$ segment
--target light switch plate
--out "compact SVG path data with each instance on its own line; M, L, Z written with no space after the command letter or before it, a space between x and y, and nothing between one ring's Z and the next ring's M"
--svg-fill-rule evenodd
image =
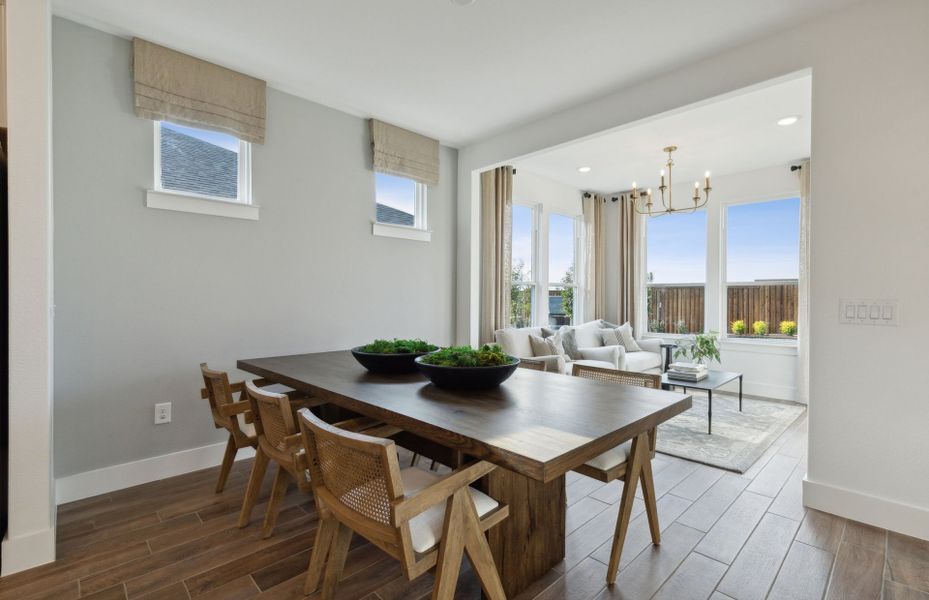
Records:
M899 308L897 299L866 299L857 298L853 299L839 299L839 322L845 324L850 324L884 326L899 326Z

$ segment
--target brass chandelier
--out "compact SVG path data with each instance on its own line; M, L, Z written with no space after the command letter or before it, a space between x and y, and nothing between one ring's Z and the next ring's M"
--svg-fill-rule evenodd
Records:
M672 155L678 148L672 145L664 148L663 152L668 153L667 168L667 184L665 170L661 170L660 175L661 179L659 188L662 210L655 210L653 200L651 187L644 194L640 194L637 184L633 181L631 197L634 209L639 214L650 216L658 216L682 212L693 212L707 204L710 192L712 188L710 184L710 171L705 172L705 177L702 197L701 198L699 181L694 183L694 194L692 199L692 205L678 208L673 206L672 173L674 163ZM667 202L664 196L667 190Z

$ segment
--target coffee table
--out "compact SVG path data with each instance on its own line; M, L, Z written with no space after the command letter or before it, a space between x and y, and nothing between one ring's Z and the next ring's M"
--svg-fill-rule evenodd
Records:
M662 376L662 387L665 389L670 389L676 386L682 387L685 394L688 388L704 390L708 392L708 434L712 434L712 412L713 390L737 379L739 382L739 411L742 412L742 387L743 373L709 370L707 377L699 381L693 382L670 378L666 372Z

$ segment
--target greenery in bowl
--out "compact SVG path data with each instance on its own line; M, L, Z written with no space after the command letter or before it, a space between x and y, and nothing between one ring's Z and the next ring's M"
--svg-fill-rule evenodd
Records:
M508 365L514 362L511 357L505 354L499 345L484 345L475 350L469 346L455 346L438 350L419 359L421 363L437 366L450 367L486 367Z
M424 353L431 352L438 349L438 347L420 339L395 339L390 340L377 339L373 342L358 348L360 352L376 354L403 354Z

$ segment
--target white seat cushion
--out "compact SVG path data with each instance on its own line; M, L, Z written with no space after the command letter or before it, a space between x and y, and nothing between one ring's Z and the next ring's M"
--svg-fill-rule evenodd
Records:
M412 546L417 553L425 553L437 545L441 539L446 509L446 503L442 502L431 507L409 521ZM434 484L441 476L413 467L401 469L401 478L406 496ZM470 493L479 517L482 517L498 507L498 503L487 495L469 486Z
M248 437L254 437L256 434L254 423L245 423L245 415L240 413L241 414L236 415L238 422L240 431Z
M609 450L585 463L587 466L606 471L626 462L631 452L632 441L628 441L615 448Z
M637 372L647 372L654 369L660 370L662 359L660 354L643 351L637 352L627 352L625 355L625 370Z
M574 364L590 366L611 369L616 369L615 364L604 361L581 359L583 360L572 361L566 363L565 373L569 375L572 374L572 368Z
M272 385L263 386L261 389L266 392L280 394L287 394L295 391L294 389L285 385L281 384L270 384Z

